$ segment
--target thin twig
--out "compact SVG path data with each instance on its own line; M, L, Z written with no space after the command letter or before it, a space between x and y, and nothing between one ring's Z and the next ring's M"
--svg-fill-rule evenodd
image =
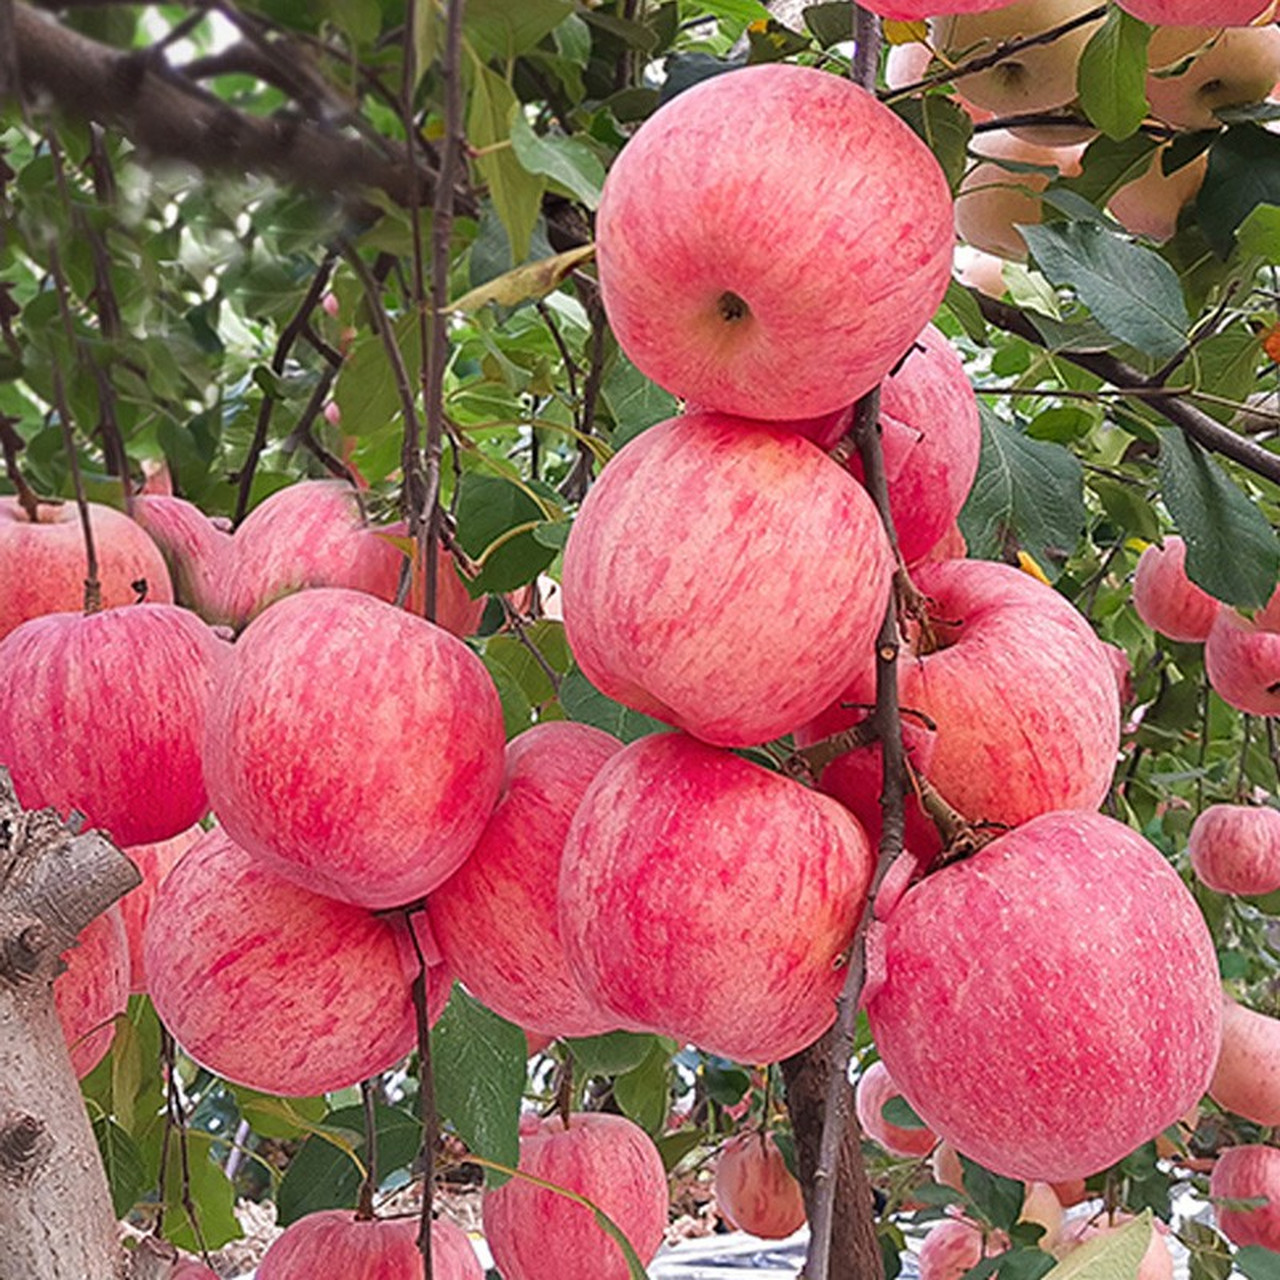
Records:
M17 457L25 447L25 443L15 430L17 420L0 413L0 449L3 453L7 477L15 490L18 502L32 523L38 520L39 500L23 475Z
M405 924L412 942L418 966L411 988L412 1001L415 1012L419 1058L419 1111L423 1128L422 1143L419 1157L424 1177L423 1203L417 1244L424 1263L424 1280L433 1280L431 1226L434 1197L439 1126L431 1053L431 1028L428 999L427 963L413 923L413 909L405 912Z
M365 1079L360 1085L364 1120L365 1140L365 1174L360 1186L356 1214L357 1220L370 1221L374 1217L373 1201L378 1185L378 1153L376 1099L372 1080Z

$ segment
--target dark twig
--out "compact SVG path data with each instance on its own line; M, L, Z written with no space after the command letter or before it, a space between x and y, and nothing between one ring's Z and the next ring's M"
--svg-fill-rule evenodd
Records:
M365 1133L365 1174L359 1190L356 1216L359 1221L370 1221L374 1216L373 1201L378 1185L378 1154L376 1096L372 1080L365 1080L360 1083Z
M584 278L576 280L579 296L590 320L591 330L588 340L588 366L583 385L581 409L577 424L580 435L577 456L571 469L560 487L561 496L572 502L581 502L589 488L594 467L594 455L585 440L592 435L603 381L607 321L597 284Z
M439 1126L431 1053L431 1027L428 1000L427 962L413 924L414 909L405 913L405 921L416 955L418 970L412 982L411 992L416 1021L419 1058L419 1113L424 1127L419 1158L424 1178L423 1202L418 1241L418 1246L424 1262L424 1280L433 1280L431 1226L434 1197Z
M18 503L33 523L37 521L39 500L21 472L18 456L25 447L25 443L15 430L17 420L0 413L0 449L3 453L7 477L15 490Z

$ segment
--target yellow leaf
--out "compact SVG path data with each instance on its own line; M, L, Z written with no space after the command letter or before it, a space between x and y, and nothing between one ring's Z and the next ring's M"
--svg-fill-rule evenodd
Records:
M928 27L926 21L906 21L884 20L883 27L885 40L891 45L901 45L915 43L925 43L928 38Z
M1025 573L1039 580L1047 586L1052 585L1042 569L1035 559L1025 551L1018 551L1018 567Z
M452 311L473 312L490 302L505 306L512 306L525 300L544 296L552 291L579 265L594 256L595 246L591 244L517 267L463 295L449 306Z

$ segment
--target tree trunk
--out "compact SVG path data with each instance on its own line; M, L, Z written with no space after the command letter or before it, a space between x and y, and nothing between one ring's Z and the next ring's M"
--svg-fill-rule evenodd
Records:
M125 1273L107 1182L54 1005L52 984L61 967L60 956L89 922L140 881L132 864L99 833L78 834L49 811L22 811L5 770L0 767L0 1280L121 1280Z
M829 1280L880 1280L884 1274L883 1259L875 1227L873 1195L862 1157L859 1128L854 1111L852 1086L846 1086L843 1109L846 1120L842 1131L833 1216ZM827 1082L832 1066L832 1035L830 1031L813 1045L781 1063L786 1089L786 1099L795 1137L797 1160L806 1206L810 1206L815 1187L824 1115Z

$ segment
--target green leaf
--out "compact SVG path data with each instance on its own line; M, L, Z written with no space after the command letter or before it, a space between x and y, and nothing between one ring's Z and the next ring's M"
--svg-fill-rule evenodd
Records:
M1237 241L1243 253L1260 257L1269 262L1280 261L1280 204L1259 204L1249 214L1240 225L1236 233Z
M510 308L526 300L540 298L556 289L575 268L594 256L595 246L591 244L549 257L535 260L508 271L467 292L450 305L452 311L474 312L490 302Z
M767 22L770 16L768 9L758 0L696 0L690 7L710 15L744 25L754 22Z
M664 1170L669 1173L689 1154L700 1146L707 1138L706 1130L699 1128L684 1128L657 1138L655 1144L662 1159Z
M1124 483L1106 476L1090 475L1089 487L1098 497L1108 518L1118 531L1125 536L1134 536L1149 542L1158 542L1161 536L1159 520L1154 506L1145 492L1137 486Z
M958 520L974 558L1002 558L1011 538L1026 549L1052 579L1061 560L1076 547L1085 524L1082 466L1071 452L1059 445L1030 439L983 408L982 419L982 444L977 478Z
M804 22L821 47L825 49L835 44L850 40L853 32L853 0L834 0L834 2L809 5L802 10Z
M1021 1247L1016 1247L1000 1255L997 1274L1000 1280L1040 1280L1056 1267L1054 1256L1033 1245ZM1121 1276L1116 1276L1112 1280L1122 1280Z
M1128 138L1136 132L1149 109L1145 91L1147 68L1147 49L1152 33L1150 27L1112 5L1102 26L1089 38L1076 72L1080 103L1088 118L1108 136L1118 140Z
M595 688L576 664L561 682L560 702L567 716L575 721L603 729L626 743L654 732L670 730L670 726L648 716L617 703Z
M513 1165L519 1160L519 1118L526 1077L527 1043L523 1030L492 1012L458 985L432 1033L432 1066L439 1109L452 1123L470 1150L498 1163ZM499 1174L489 1185L506 1180Z
M762 24L752 23L747 30L749 53L748 61L750 65L779 61L810 49L812 43L808 36L796 33L772 17Z
M547 673L524 643L509 634L493 635L486 640L484 654L487 663L491 659L500 663L531 705L539 706L555 698L555 690ZM564 637L563 625L557 621L541 620L525 628L525 640L539 651L547 665L560 674L569 669L572 661Z
M521 686L518 678L501 656L486 651L482 659L498 692L503 711L504 731L508 740L516 736L534 723L534 717L531 701Z
M1186 570L1192 581L1222 601L1243 608L1261 607L1270 597L1280 573L1280 541L1262 511L1230 478L1208 454L1174 427L1160 428L1159 474L1164 501L1187 545Z
M965 1192L981 1215L996 1228L1007 1231L1017 1221L1022 1209L1027 1187L1022 1181L1003 1177L960 1154Z
M636 1068L649 1056L656 1042L654 1035L619 1031L591 1037L564 1038L564 1043L572 1053L576 1070L585 1076L614 1076Z
M335 399L341 412L343 433L351 435L371 436L392 427L402 417L402 400L383 340L376 334L370 332L358 337L343 364L335 386ZM401 354L411 388L417 385L420 367L420 353L415 314L407 313L393 321L392 328L396 345Z
M882 1118L889 1124L905 1129L923 1129L927 1127L904 1097L900 1095L893 1095L887 1099L881 1109Z
M1046 1274L1052 1280L1121 1280L1126 1277L1136 1277L1144 1254L1149 1246L1153 1228L1149 1211L1116 1231L1098 1236L1074 1249Z
M573 0L519 0L518 4L509 0L467 0L464 9L464 34L476 55L484 62L495 59L510 60L531 49L573 12Z
M987 325L978 303L971 292L957 280L953 279L948 284L944 302L966 333L973 341L985 343L988 339Z
M117 1219L123 1219L134 1207L139 1198L147 1188L147 1180L139 1150L131 1135L107 1116L99 1116L93 1123L93 1133L99 1149L110 1189L114 1213Z
M957 189L968 165L967 147L973 135L973 119L949 97L936 94L927 94L921 97L905 99L892 105L892 109L920 136L938 160L953 191Z
M242 1117L259 1136L283 1140L296 1139L314 1132L329 1111L325 1097L301 1098L278 1097L258 1092L243 1086L228 1084L228 1088L236 1100Z
M1250 1280L1280 1280L1280 1253L1270 1249L1255 1245L1238 1248L1235 1257L1236 1266Z
M635 1067L616 1078L614 1084L614 1096L625 1115L652 1135L659 1134L664 1126L669 1109L669 1056L662 1043L654 1043L643 1061Z
M1280 137L1255 124L1229 126L1211 145L1205 178L1196 199L1196 218L1214 252L1224 260L1231 251L1236 230L1258 205L1280 205Z
M487 593L506 592L529 583L556 558L556 550L543 544L534 535L534 529L545 522L551 513L529 491L498 477L477 472L467 472L462 479L457 510L459 542L470 557L481 565L481 571L468 585L473 599Z
M605 176L604 166L595 152L585 142L556 133L537 135L525 118L522 108L517 104L510 124L510 136L514 152L521 165L530 173L546 176L566 188L589 209L597 209Z
M234 1214L235 1188L213 1156L214 1136L190 1129L185 1132L187 1148L188 1196L183 1195L183 1161L179 1152L180 1133L173 1129L169 1134L170 1149L163 1192L166 1208L165 1237L180 1248L197 1250L202 1240L209 1249L215 1249L242 1236L243 1232ZM185 1206L188 1200L199 1224L199 1236Z
M1180 351L1185 343L1190 323L1177 274L1157 252L1114 235L1096 224L1073 223L1021 227L1037 265L1053 284L1072 287L1079 298L1108 333L1157 359L1168 359Z
M615 425L611 440L618 449L644 430L675 415L679 408L677 399L643 374L620 352L602 382L601 395Z

